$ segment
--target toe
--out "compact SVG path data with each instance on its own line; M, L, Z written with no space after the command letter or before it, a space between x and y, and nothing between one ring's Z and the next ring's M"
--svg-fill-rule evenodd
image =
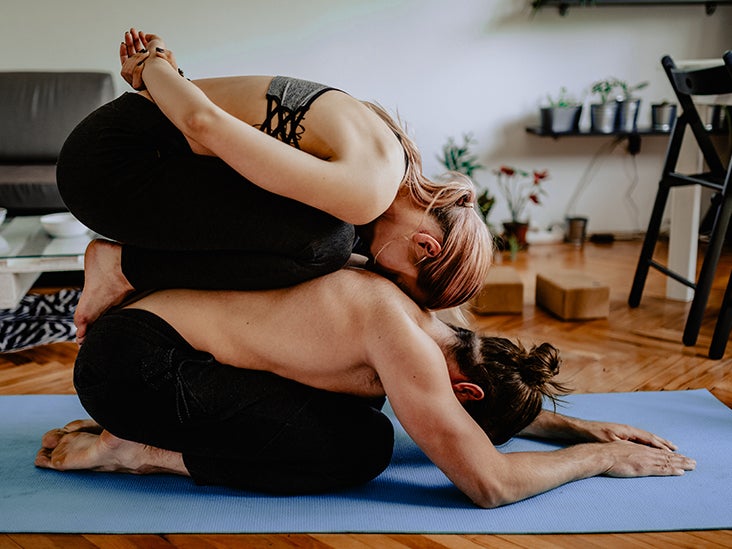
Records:
M34 461L35 467L47 468L51 468L51 449L45 448L41 448L38 452Z
M51 450L57 447L57 446L61 440L67 433L64 429L54 429L45 433L42 438L42 448Z

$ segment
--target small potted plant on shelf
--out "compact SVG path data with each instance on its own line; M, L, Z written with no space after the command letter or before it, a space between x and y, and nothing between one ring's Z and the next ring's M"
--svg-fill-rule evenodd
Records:
M617 84L617 79L611 78L593 82L591 89L592 94L599 96L599 103L594 103L590 105L591 126L591 132L606 133L613 133L615 130L615 124L618 106L617 102L611 95Z
M644 88L648 85L648 81L631 86L625 81L615 79L615 86L620 89L621 95L616 98L617 108L615 130L622 132L633 132L637 131L637 120L640 107L640 99L633 94L637 91Z
M671 103L664 99L663 101L651 104L651 126L653 131L670 132L675 122L677 113L677 105Z
M542 184L548 177L548 170L540 171L534 170L530 172L519 168L504 165L494 171L496 178L499 193L503 196L506 201L511 217L510 221L503 222L504 232L504 239L510 243L513 239L522 248L526 246L526 234L529 224L526 216L526 209L529 204L541 205L541 197L546 194Z
M541 128L544 133L575 133L579 131L579 124L582 111L582 104L569 94L565 87L561 87L558 95L555 97L547 94L548 106L540 107L541 123Z

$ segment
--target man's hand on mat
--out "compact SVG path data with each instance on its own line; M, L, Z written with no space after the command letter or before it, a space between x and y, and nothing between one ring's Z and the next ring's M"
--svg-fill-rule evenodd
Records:
M666 476L678 476L696 468L695 460L668 450L655 448L626 441L616 441L604 444L599 451L613 459L613 465L604 473L608 476L617 477Z
M607 442L619 441L620 440L632 442L670 451L674 451L678 448L675 444L652 433L628 425L604 422L583 420L574 418L577 423L577 435L586 441Z
M587 420L568 416L546 410L542 410L535 420L521 432L522 435L542 438L586 442L609 442L624 440L657 448L674 451L678 448L673 443L647 431L623 424Z

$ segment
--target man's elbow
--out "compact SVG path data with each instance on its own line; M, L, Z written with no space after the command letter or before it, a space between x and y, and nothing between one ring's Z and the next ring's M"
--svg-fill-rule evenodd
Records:
M479 507L485 509L495 509L511 502L489 496L487 497L478 499L474 498L471 500Z
M479 489L476 494L471 496L472 501L478 506L485 509L494 509L517 501L517 498L512 498L509 490L503 489L500 485L492 484L489 486L484 486Z

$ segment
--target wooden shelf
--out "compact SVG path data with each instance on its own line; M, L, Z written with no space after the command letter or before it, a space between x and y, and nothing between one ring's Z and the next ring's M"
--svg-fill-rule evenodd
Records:
M592 7L615 6L635 7L638 6L669 6L694 5L703 6L707 15L711 15L715 12L718 5L732 5L732 0L623 0L533 0L532 7L536 10L546 7L556 7L561 15L566 15L570 7Z
M647 135L670 135L670 131L655 130L651 128L640 128L632 132L623 131L606 133L587 130L581 130L578 132L553 132L544 130L541 126L531 126L526 128L526 132L542 137L550 137L554 138L567 137L590 137L594 136L605 137L626 137L632 135L644 136Z
M556 132L546 131L540 126L531 126L525 128L526 132L541 137L547 137L555 139L563 138L584 137L615 137L618 141L627 140L629 153L635 155L640 152L642 137L647 136L670 136L670 131L655 130L651 128L640 128L634 132L617 131L608 133L596 132L588 130L581 130L578 132ZM727 127L720 129L708 130L711 135L722 135L728 133Z

